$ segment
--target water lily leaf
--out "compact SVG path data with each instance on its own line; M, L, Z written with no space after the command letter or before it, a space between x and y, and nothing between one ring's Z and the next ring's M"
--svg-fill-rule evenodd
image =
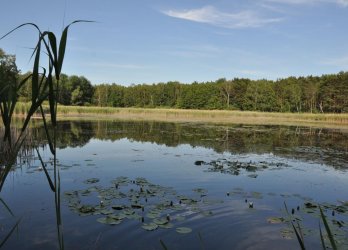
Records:
M256 199L262 199L263 198L262 193L258 192L251 192L251 196Z
M186 220L186 217L184 216L176 216L176 220L178 221L182 221Z
M176 227L176 232L181 234L185 234L193 232L192 231L192 229L187 227L178 227L177 229Z
M121 210L125 208L125 206L123 205L112 205L112 209L119 210Z
M134 220L141 220L142 218L143 217L136 213L133 214L129 215L126 216L127 219Z
M93 206L87 205L83 205L79 208L79 212L82 213L92 213L96 211L96 210Z
M112 214L108 215L108 217L113 219L116 220L121 220L127 217L123 214L121 213L119 214L115 215L117 214Z
M135 204L133 204L130 206L134 209L140 209L144 207L143 205L134 203Z
M166 218L156 218L152 221L156 224L159 225L163 225L168 223L170 221Z
M96 220L99 222L105 224L113 225L117 225L121 223L122 221L123 220L114 219L110 217L103 217Z
M192 190L195 192L201 194L206 194L207 192L207 190L202 188L196 188Z
M108 215L113 214L113 211L112 210L104 209L99 211L101 212L100 213L104 215Z
M99 179L97 178L92 178L85 180L84 183L87 184L93 184L99 182Z
M142 226L142 228L148 231L152 231L157 229L158 227L158 225L154 223L144 223Z
M135 211L130 209L125 209L125 211L124 209L122 213L127 216L127 215L131 215L135 213Z
M310 202L306 202L305 204L304 202L305 207L309 209L312 209L317 208L317 205L314 204Z
M259 176L256 174L249 174L248 177L253 178L257 178Z
M201 214L205 216L212 216L213 214L213 212L211 211L203 211Z
M171 223L167 223L162 225L157 225L161 228L166 229L170 229L174 227L175 226Z
M147 213L147 217L152 219L157 218L159 218L161 215L161 210L159 209L154 209L152 210Z
M78 192L83 196L87 196L91 194L91 190L90 192L87 188L86 190L82 190Z
M282 223L286 220L284 218L280 217L271 217L267 219L267 222L273 224L277 224Z
M289 239L289 240L293 239L294 234L292 230L290 229L285 228L280 231L281 235L284 239Z

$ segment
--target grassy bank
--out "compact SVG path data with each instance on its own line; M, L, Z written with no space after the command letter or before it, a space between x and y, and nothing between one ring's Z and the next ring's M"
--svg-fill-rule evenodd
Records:
M58 116L60 120L67 119L109 119L132 120L150 120L157 121L180 122L199 122L208 123L231 124L257 124L280 125L300 125L307 126L348 128L348 114L321 114L299 113L278 113L262 112L240 111L210 110L193 110L171 109L155 109L133 108L92 107L70 106L66 106L58 105ZM20 102L16 107L15 114L19 116L25 113L29 105ZM44 109L48 111L48 106L44 106Z

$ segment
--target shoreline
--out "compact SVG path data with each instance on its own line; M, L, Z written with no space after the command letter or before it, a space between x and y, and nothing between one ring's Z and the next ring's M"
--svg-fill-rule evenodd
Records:
M224 124L224 125L233 124L266 125L302 126L325 128L331 128L348 129L348 114L321 114L299 113L278 113L264 112L242 111L212 110L194 110L147 108L122 108L100 107L58 106L58 120L73 120L77 119L82 120L128 120L147 121L193 123Z
M282 113L270 112L248 111L222 110L202 110L159 108L129 108L82 106L68 106L58 105L58 120L126 120L147 121L191 123L196 123L219 124L223 125L234 124L259 125L273 125L296 126L302 126L322 128L327 128L348 129L348 113L340 114L332 114L291 113ZM29 104L21 103L14 113L14 117L23 117L29 108ZM49 109L48 105L43 105L44 111L49 119ZM41 119L39 113L32 118Z

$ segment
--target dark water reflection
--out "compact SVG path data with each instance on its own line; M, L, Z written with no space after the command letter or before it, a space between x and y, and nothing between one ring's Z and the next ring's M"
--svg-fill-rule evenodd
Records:
M62 213L66 249L162 249L158 239L162 239L170 249L201 249L202 243L206 249L297 249L298 244L293 236L290 240L286 239L289 235L280 233L288 226L283 223L274 225L267 222L270 217L285 217L284 200L291 209L300 206L300 211L295 214L302 217L303 225L311 230L306 231L306 243L309 249L318 249L320 245L318 231L318 218L311 215L304 205L307 202L326 204L328 214L336 209L336 205L348 200L345 190L348 188L348 131L300 127L270 126L248 126L242 125L220 126L184 123L170 123L129 121L63 121L58 124L58 156L61 168L62 193L84 192L92 186L97 186L98 192L94 191L88 196L78 196L80 204L99 205L104 189L109 188L113 180L120 176L126 176L133 180L140 176L157 185L173 188L178 195L194 196L192 190L196 188L207 189L207 199L222 201L207 205L200 199L198 205L186 206L184 210L179 212L170 211L171 216L185 215L186 221L175 221L175 226L192 227L193 233L181 236L173 229L161 229L149 232L142 229L139 221L130 219L115 227L96 222L98 215L79 216L69 199L63 198ZM54 211L54 202L43 172L38 170L39 164L34 152L30 152L30 147L34 145L40 146L44 158L50 171L50 153L44 142L45 134L39 121L35 121L29 132L30 138L19 164L9 177L2 195L15 214L23 217L17 236L11 238L5 245L5 249L51 249L57 247ZM265 162L292 166L277 169L270 167L259 172L252 178L242 174L238 176L222 174L223 171L209 171L209 166L194 164L198 161L212 162L221 160L240 161L247 165L256 162ZM339 212L329 219L345 222L342 228L335 227L341 239L347 238L347 212ZM14 220L6 215L6 211L0 210L0 224L5 226L0 236L5 235L6 231ZM122 186L124 193L133 193L134 183L130 182L129 186ZM97 178L101 180L95 184L86 184L86 179ZM143 214L146 223L152 221L144 215L151 210L145 206ZM171 200L176 204L182 201L177 196ZM249 208L249 201L254 203L254 209ZM112 204L121 202L111 199ZM202 236L203 242L199 239L198 232ZM207 212L213 216L204 216Z
M121 122L99 121L92 122L86 121L67 121L59 123L58 129L59 133L58 144L60 148L83 146L93 139L117 141L125 138L139 142L149 142L170 147L176 147L182 144L187 144L193 147L202 147L212 149L218 153L229 152L236 154L243 154L254 153L258 154L271 153L281 156L295 158L325 164L337 168L348 168L348 130L322 129L318 128L298 127L272 126L246 126L242 125L226 126L215 126L199 124L187 124L152 122ZM38 134L39 129L35 134Z

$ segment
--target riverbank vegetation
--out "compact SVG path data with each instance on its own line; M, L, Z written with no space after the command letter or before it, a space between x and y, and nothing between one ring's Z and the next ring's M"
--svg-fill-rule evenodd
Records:
M296 125L326 127L346 128L348 125L348 114L338 114L332 113L328 114L292 113L264 112L248 111L224 110L192 110L160 108L125 108L85 106L70 106L58 105L57 110L57 114L60 120L65 119L74 119L74 118L91 120L99 119L138 120L160 121L173 122L197 122L221 124L252 124L285 125ZM30 105L29 103L18 103L14 112L17 117L24 116ZM44 104L43 111L49 115L49 106Z
M253 80L242 78L236 78L229 80L223 78L215 81L186 84L175 81L165 83L147 84L141 84L126 86L117 83L92 85L90 81L84 76L68 76L61 73L58 94L58 103L65 105L111 107L171 108L185 109L259 111L268 112L317 113L348 113L348 72L340 72L336 74L318 76L296 77L290 77L273 81L264 79L258 80ZM20 100L26 102L32 99L32 85L29 78L19 92ZM0 56L4 63L9 62L15 67L15 56L8 55L0 49ZM16 77L19 81L28 77L31 73L22 74L16 69Z

